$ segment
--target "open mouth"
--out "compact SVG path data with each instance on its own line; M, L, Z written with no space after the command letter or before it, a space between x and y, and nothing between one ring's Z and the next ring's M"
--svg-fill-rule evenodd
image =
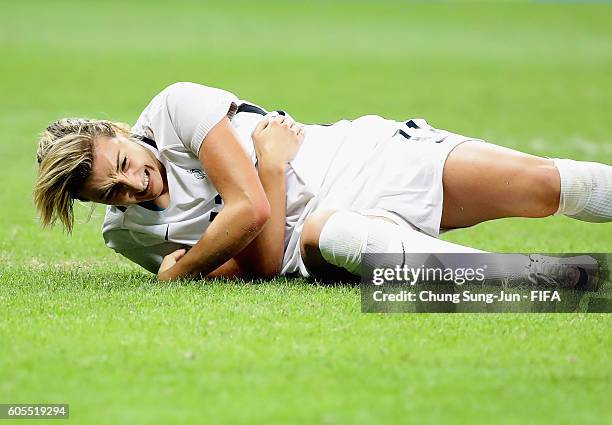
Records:
M151 184L151 179L148 170L145 170L145 175L143 181L143 185L145 188L141 191L136 194L139 196L145 195L149 191Z

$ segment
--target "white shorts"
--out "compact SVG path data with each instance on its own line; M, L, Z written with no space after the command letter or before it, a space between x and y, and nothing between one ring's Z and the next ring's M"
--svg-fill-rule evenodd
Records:
M434 237L439 237L443 197L442 175L445 161L451 151L459 144L469 140L480 140L433 128L420 118L402 122L392 121L376 116L365 116L346 124L341 142L320 142L324 137L317 137L319 145L306 139L301 149L300 157L288 178L286 250L283 261L282 274L299 272L303 276L309 276L300 254L300 237L305 219L316 210L347 209L369 215L378 215L386 217L401 225L410 226ZM309 161L318 164L308 168ZM310 168L316 170L309 175Z

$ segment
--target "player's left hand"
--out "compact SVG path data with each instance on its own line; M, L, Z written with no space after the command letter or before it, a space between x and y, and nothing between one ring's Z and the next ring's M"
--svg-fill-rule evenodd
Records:
M252 136L257 157L260 162L265 161L276 164L285 164L291 161L295 157L304 138L304 127L296 122L288 115L282 116L275 112L266 115L254 129Z
M174 266L186 253L186 249L179 249L165 256L162 262L158 271L158 276L159 280L164 280L164 272Z

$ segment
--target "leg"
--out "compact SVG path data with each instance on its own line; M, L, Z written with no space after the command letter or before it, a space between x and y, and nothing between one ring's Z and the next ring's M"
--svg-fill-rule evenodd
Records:
M441 227L446 228L466 227L488 220L506 217L544 217L556 214L563 214L579 220L591 222L612 222L612 167L605 164L564 159L546 159L494 145L468 141L457 146L449 155L444 166L443 179L444 200Z
M305 221L300 239L300 250L302 258L309 272L315 277L336 280L354 280L354 275L348 272L344 269L331 264L324 259L319 248L320 235L323 228L328 219L335 213L335 210L325 210L321 211L316 211L309 216Z
M553 160L538 157L491 144L479 142L468 141L457 146L449 155L444 166L443 179L443 209L441 227L450 228L468 227L488 220L506 217L546 217L554 214L559 207L560 187L560 177Z
M612 166L593 162L576 161L568 159L554 159L555 164L560 173L561 179L561 192L559 209L556 214L564 214L572 218L583 221L599 223L612 222Z
M380 217L366 216L353 211L317 211L306 220L301 237L301 250L302 258L309 271L316 276L337 280L347 280L351 275L360 276L362 272L363 253L401 254L402 261L409 267L419 267L424 259L422 254L437 253L464 253L477 254L483 251L440 240L407 227L401 226ZM512 283L529 281L535 284L553 285L572 288L597 281L598 265L593 258L586 256L567 258L551 258L543 256L532 256L520 254L507 254L503 257L490 258L486 263L485 279L490 283L505 281ZM451 268L462 268L466 266L464 258L456 256L445 256L442 265Z
M437 239L417 231L399 226L383 217L367 216L351 211L324 210L315 212L306 219L300 239L300 248L303 261L310 273L318 277L345 280L350 276L360 275L361 254L365 252L386 253L399 253L403 251L413 253L424 253L483 252L472 248Z

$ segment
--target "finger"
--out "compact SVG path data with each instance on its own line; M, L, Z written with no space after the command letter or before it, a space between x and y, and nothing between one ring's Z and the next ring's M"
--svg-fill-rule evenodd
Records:
M185 255L186 251L185 249L180 249L175 251L171 254L176 261L178 261L181 257Z
M284 124L291 128L296 125L296 123L291 117L287 116L284 122Z
M268 117L264 117L257 125L254 130L253 133L253 134L257 134L261 132L269 125L270 121Z
M305 137L305 130L303 126L300 126L299 130L298 131L297 135L299 139L299 142L302 143Z
M290 119L287 119L280 125L284 128L292 130L290 129L292 129L294 125L295 124L291 122Z
M273 121L279 124L282 124L288 118L285 116L280 115L273 118Z

